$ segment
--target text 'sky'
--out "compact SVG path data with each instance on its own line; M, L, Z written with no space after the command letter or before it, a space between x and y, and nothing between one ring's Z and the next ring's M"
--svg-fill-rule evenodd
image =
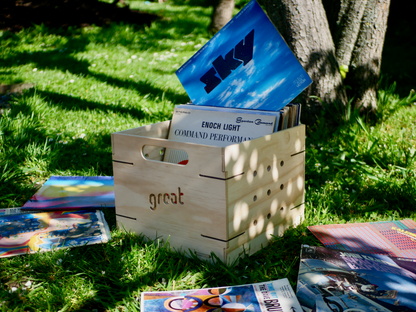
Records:
M251 32L232 49L225 56L225 58L221 55L215 59L212 63L213 67L204 74L200 79L200 81L207 85L204 88L208 95L213 90L226 78L231 74L231 72L237 68L243 63L243 67L253 58L254 28ZM216 74L218 73L219 77Z

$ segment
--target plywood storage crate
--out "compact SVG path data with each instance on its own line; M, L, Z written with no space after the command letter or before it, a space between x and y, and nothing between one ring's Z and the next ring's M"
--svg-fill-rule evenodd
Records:
M171 141L167 140L170 121L155 124L118 132L112 134L113 168L117 222L119 227L144 235L151 239L159 238L169 242L172 247L186 251L193 250L202 258L210 258L212 252L225 262L233 262L243 251L251 255L267 244L272 237L281 235L288 227L297 225L303 219L304 211L305 165L305 126L302 125L238 144L221 147ZM184 150L188 155L189 161L187 165L182 165L162 162L164 148Z

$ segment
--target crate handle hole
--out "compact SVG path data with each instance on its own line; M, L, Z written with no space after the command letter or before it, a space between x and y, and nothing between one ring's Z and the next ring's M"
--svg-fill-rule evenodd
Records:
M284 188L284 184L281 184L280 187L281 190L285 189Z
M157 146L145 145L142 149L142 154L145 160L149 160L156 161L165 162L182 165L187 165L188 161L188 156L187 152L183 150L173 149L168 149L164 147Z
M282 160L280 163L281 168L284 164L284 161Z
M254 194L253 201L256 201L257 200L257 196L255 195Z
M267 195L270 196L271 192L270 188L268 191L267 189Z

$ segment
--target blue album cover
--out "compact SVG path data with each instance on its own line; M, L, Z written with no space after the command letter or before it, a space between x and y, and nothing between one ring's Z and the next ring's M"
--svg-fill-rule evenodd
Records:
M215 106L277 111L281 109L310 85L312 81L284 40L258 3L252 0L226 25L176 72L177 76L184 87L191 100L192 104L199 105Z

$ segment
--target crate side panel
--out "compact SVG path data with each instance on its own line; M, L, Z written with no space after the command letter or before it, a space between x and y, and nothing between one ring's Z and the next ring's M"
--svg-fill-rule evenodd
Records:
M275 237L282 236L285 231L291 226L296 226L303 222L304 218L304 204L302 204L296 208L292 209L293 213L289 223L283 224L279 224L275 225L272 221L265 232L264 230L261 234L257 235L252 239L248 239L244 237L240 236L241 240L239 243L236 239L229 243L226 253L227 262L230 263L232 262L244 253L248 255L252 255L259 250L264 247L268 245L269 241Z
M159 239L165 241L163 242L169 241L169 245L175 250L179 251L179 250L187 252L185 253L195 252L200 259L211 260L211 252L212 252L225 263L226 260L224 251L226 246L226 243L216 240L209 239L202 237L196 239L193 237L185 237L181 231L177 233L171 232L167 233L162 231L157 232L155 228L137 226L137 221L123 217L117 216L117 226L121 229L133 232L139 235L143 234L147 239L154 240Z
M268 217L273 217L278 209L291 208L303 203L304 197L305 180L304 153L300 153L287 160L284 167L290 169L285 169L279 168L275 176L271 172L267 172L263 176L259 173L256 177L253 177L251 183L247 182L247 177L242 176L227 180L227 184L228 202L227 211L229 222L228 230L229 232L228 237L234 237L249 229L252 223L259 219Z
M224 179L225 175L223 168L223 148L214 146L210 146L188 143L176 142L163 139L153 138L115 133L112 136L113 161L129 163L153 170L155 175L165 173L176 175L189 176L194 176L199 174ZM154 147L178 149L186 151L188 155L189 160L187 165L181 165L165 162L158 160L146 159L143 150L146 147Z
M170 123L172 121L163 121L165 122L161 122L130 129L117 132L114 134L121 134L141 136L145 137L158 138L167 139L169 133Z
M254 175L253 172L240 175L227 180L227 188L229 192L228 199L229 203L230 215L234 214L233 207L237 202L241 201L241 197L247 197L250 195L256 195L257 200L260 200L265 197L273 196L283 188L287 191L296 192L304 191L304 181L299 181L299 185L292 189L288 189L287 182L304 171L304 153L300 153L295 155L277 159L277 156L273 161L265 160L267 161L261 160ZM253 202L253 196L246 202ZM268 166L270 166L270 170L266 170Z
M112 134L112 151L114 156L115 150L114 142L115 138L119 138L124 135L131 135L145 137L150 138L167 139L169 132L170 125L170 121L167 121L158 123L130 129L118 132ZM162 161L165 148L157 146L145 146L143 149L143 155L146 155L146 158L155 160ZM118 154L117 157L121 157Z
M259 170L262 165L265 166L262 170L266 170L267 165L277 161L280 163L281 160L289 159L291 155L296 154L305 150L305 125L301 125L296 127L280 131L263 137L237 144L225 147L224 152L225 169L227 173L227 177L232 177L243 172L248 175L252 175L254 171Z
M131 165L113 162L116 209L116 213L137 220L137 226L143 230L149 228L171 235L181 235L185 237L189 236L199 240L202 235L223 240L227 240L226 222L227 218L226 214L225 181L216 179L208 179L201 177L197 174L184 174L176 172L159 170L155 171L149 166Z
M270 213L270 218L261 214L251 222L249 228L240 235L229 241L228 248L232 250L237 248L256 239L258 236L262 236L269 240L273 237L267 235L273 227L275 229L273 235L279 236L283 234L284 231L291 226L297 226L304 217L304 202L302 197L299 197L296 201L289 206L277 208L274 207L270 210L275 210L274 214Z
M230 172L244 171L243 174L227 180L227 213L229 221L228 228L228 237L237 237L229 241L227 252L228 257L234 257L250 246L250 252L255 252L269 241L273 235L282 235L285 230L292 225L296 225L303 219L304 209L305 169L305 126L294 127L271 135L235 146L225 150L225 167L230 177Z

